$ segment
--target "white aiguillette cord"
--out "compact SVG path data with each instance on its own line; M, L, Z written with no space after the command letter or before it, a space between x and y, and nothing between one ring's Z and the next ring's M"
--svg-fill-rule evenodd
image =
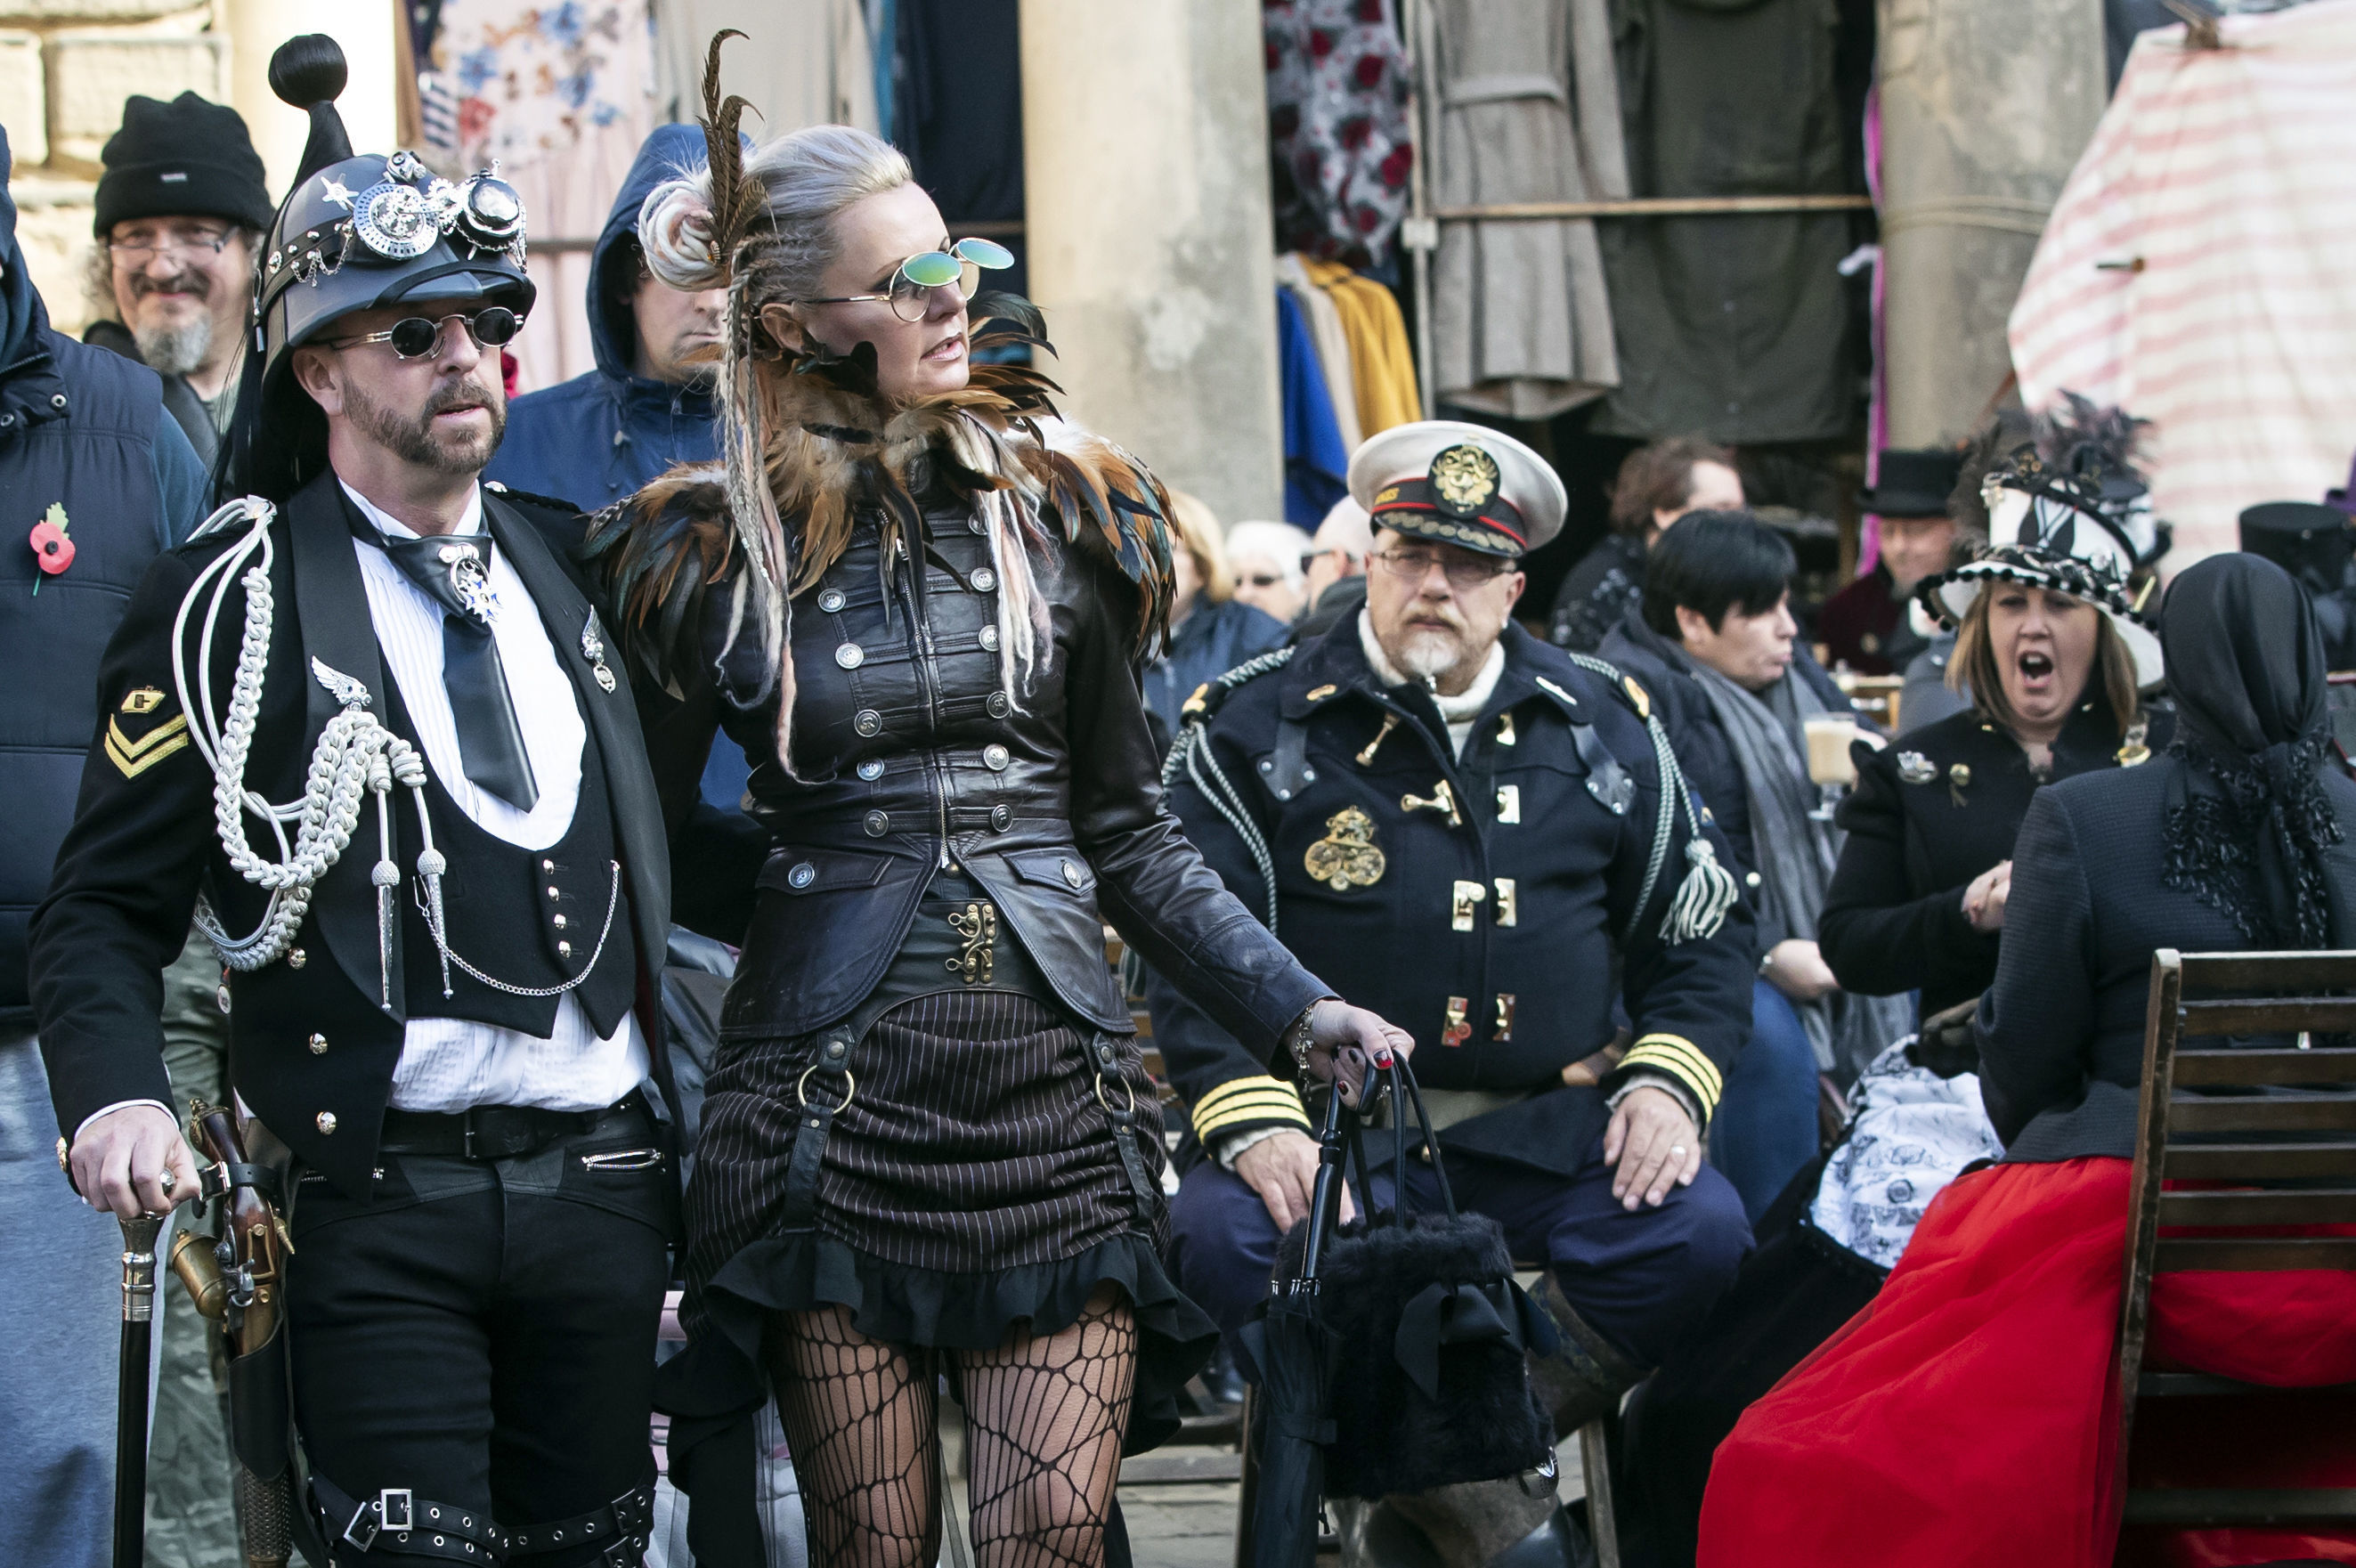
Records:
M311 673L341 706L320 732L301 798L280 806L246 789L244 781L274 623L270 529L275 508L248 497L221 507L191 537L193 541L248 521L248 533L198 573L176 614L173 630L174 680L191 737L215 775L215 819L219 837L230 865L246 881L269 890L269 901L255 930L232 939L200 893L195 921L230 969L252 972L284 956L304 922L316 885L340 859L357 829L363 790L376 795L380 855L370 873L378 905L380 1006L390 1010L395 892L402 875L394 858L391 793L396 783L411 790L421 835L419 900L442 960L443 995L450 997L452 964L488 987L524 996L559 995L581 984L596 967L618 906L619 865L615 863L605 931L579 975L554 988L521 988L496 981L455 954L445 940L441 882L447 862L435 847L425 795L426 766L417 750L370 714L367 685L312 658ZM204 667L232 581L246 592L245 618L226 719L217 712ZM277 859L267 859L252 848L243 820L249 812L267 825L277 843ZM193 656L187 633L189 617L210 585ZM298 824L291 844L285 829L288 822Z

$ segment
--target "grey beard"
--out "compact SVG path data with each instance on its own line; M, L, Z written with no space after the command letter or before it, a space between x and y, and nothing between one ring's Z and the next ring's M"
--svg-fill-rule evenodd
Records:
M1453 638L1429 632L1418 632L1405 638L1395 657L1400 671L1429 682L1434 682L1455 669L1461 661L1462 644Z
M153 327L135 329L134 334L142 360L148 367L164 375L186 375L202 366L212 347L212 323L209 316L200 315L177 327Z

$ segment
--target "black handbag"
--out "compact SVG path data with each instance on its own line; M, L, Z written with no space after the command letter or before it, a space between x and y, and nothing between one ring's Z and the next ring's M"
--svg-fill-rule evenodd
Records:
M1347 1109L1327 1120L1322 1158L1333 1165L1347 1155L1355 1170L1360 1218L1337 1225L1341 1182L1332 1183L1327 1224L1297 1223L1279 1251L1276 1278L1296 1278L1306 1266L1319 1279L1316 1316L1340 1343L1340 1369L1333 1385L1331 1440L1325 1443L1325 1495L1369 1499L1535 1472L1552 1477L1555 1437L1549 1417L1530 1383L1525 1351L1555 1349L1555 1327L1517 1285L1501 1225L1491 1217L1459 1212L1414 1078L1402 1060L1380 1074L1393 1100L1393 1207L1377 1210L1371 1201L1360 1113ZM1440 1213L1409 1212L1406 1112L1411 1103L1439 1187ZM1318 1257L1305 1256L1312 1229L1322 1233Z

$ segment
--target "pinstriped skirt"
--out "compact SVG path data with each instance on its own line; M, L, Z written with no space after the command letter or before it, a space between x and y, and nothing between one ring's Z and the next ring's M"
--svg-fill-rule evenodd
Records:
M820 1035L727 1045L707 1087L694 1177L687 1196L686 1320L696 1366L666 1369L706 1386L726 1345L745 1373L754 1371L764 1316L843 1305L862 1334L911 1348L989 1349L1019 1326L1044 1335L1069 1326L1101 1285L1115 1285L1134 1307L1140 1330L1140 1363L1128 1448L1148 1448L1176 1428L1175 1392L1209 1355L1217 1329L1169 1280L1160 1262L1167 1229L1159 1104L1132 1038L1114 1039L1130 1097L1100 1095L1086 1036L1051 1003L1019 992L965 988L916 996L882 1014L852 1048L849 1068L857 1086L824 1146L814 1230L785 1231L780 1213L798 1122L797 1085L820 1049ZM1139 1201L1114 1139L1131 1140L1152 1187L1150 1202Z

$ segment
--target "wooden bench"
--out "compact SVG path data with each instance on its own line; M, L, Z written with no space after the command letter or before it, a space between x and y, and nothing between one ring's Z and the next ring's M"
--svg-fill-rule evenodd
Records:
M2356 1236L2216 1235L2161 1237L2161 1227L2272 1228L2356 1223L2356 1050L2329 1036L2356 1036L2356 952L2185 954L2162 949L2154 955L2126 1259L2118 1369L2122 1400L2117 1465L2126 1476L2137 1403L2149 1399L2301 1392L2212 1376L2142 1369L2154 1274L2188 1270L2356 1270ZM2356 1521L2356 1488L2233 1489L2175 1487L2127 1491L2125 1523L2184 1527ZM2282 1036L2278 1047L2179 1046L2228 1036ZM2221 1190L2166 1190L2169 1181L2226 1184ZM2187 1090L2280 1090L2242 1094L2185 1093ZM2201 1142L2174 1143L2183 1133L2201 1134Z

